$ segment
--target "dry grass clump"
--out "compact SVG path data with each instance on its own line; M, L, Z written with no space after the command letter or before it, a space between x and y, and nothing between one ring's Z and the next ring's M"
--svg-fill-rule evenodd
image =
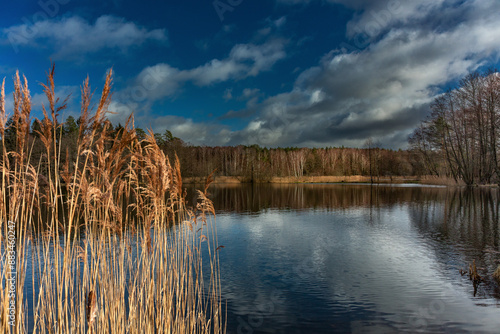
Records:
M5 281L11 278L3 256L0 263L0 304L0 333L126 333L218 333L226 331L222 321L217 243L213 206L202 191L197 208L191 209L185 206L178 160L172 166L157 144L151 132L142 143L137 140L131 116L119 136L111 138L107 135L110 124L106 117L111 96L112 74L110 70L94 113L91 109L93 95L87 77L81 88L81 113L75 162L61 158L69 155L61 149L62 124L58 120L59 113L66 108L66 100L61 101L55 96L54 71L52 67L43 86L48 103L43 109L43 118L35 136L29 133L31 122L31 100L27 80L16 74L14 81L13 129L17 135L15 149L7 151L5 139L6 115L3 83L0 98L0 135L2 139L0 166L0 218L1 222L0 249L3 253L7 244L7 221L16 223L16 320L13 327L8 322L8 289ZM39 161L31 161L32 150L37 140L43 144L44 152ZM33 285L32 310L27 310L27 299L23 294L25 283ZM26 282L26 268L29 263L32 269L31 282ZM46 186L41 186L40 180L46 180Z
M453 186L463 186L466 184L462 181L460 179L457 183L453 178L444 176L426 175L421 177L420 182L421 184L432 185Z
M471 281L472 281L474 290L473 294L475 298L477 293L477 289L479 285L480 284L484 281L481 275L478 273L476 265L475 260L473 260L473 264L469 264L469 267L468 271L461 269L459 271L462 276L466 274L468 274L470 282Z
M495 278L500 285L500 265L499 265L493 274L493 278Z

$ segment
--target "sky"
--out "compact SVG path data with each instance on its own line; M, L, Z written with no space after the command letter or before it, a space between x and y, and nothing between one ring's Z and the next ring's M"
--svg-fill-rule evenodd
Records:
M88 0L19 0L3 3L0 15L0 79L5 77L6 104L8 112L12 110L12 78L17 70L28 79L33 101L33 117L42 118L41 105L46 103L40 86L53 61L56 68L56 93L63 99L70 94L68 109L61 114L62 119L79 114L80 86L88 75L97 98L108 70L113 69L113 99L108 117L114 124L123 123L133 112L136 126L162 133L166 130L193 145L257 145L269 147L363 147L368 138L386 148L406 149L408 137L429 112L430 102L470 72L498 66L500 62L500 1L494 0L247 0L170 1Z

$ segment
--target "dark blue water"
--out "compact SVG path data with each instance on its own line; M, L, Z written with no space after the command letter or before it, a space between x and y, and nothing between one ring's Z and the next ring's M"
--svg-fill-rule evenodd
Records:
M500 198L498 189L476 189L472 191L437 187L346 185L246 185L210 186L210 196L217 211L218 245L225 245L219 250L223 301L227 306L227 333L399 333L404 332L500 333L500 285L490 276L500 264ZM26 272L25 292L28 314L32 314L32 300L39 282L28 260ZM484 280L475 291L472 282L458 271L467 268L472 261L476 262L478 269ZM32 327L33 319L28 316L28 328ZM137 255L137 248L133 245L132 257ZM29 246L26 254L31 259Z
M405 332L500 333L500 288L490 276L500 263L499 190L481 190L469 191L443 188L387 186L372 187L363 185L271 185L265 186L211 186L211 197L218 212L217 221L219 244L226 246L220 252L223 301L227 302L227 333L396 333ZM467 269L474 259L485 281L479 285L475 296L472 282L465 276L460 275L459 269Z

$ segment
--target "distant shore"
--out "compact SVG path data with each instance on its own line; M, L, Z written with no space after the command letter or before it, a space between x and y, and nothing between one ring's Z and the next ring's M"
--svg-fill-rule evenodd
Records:
M267 179L253 180L254 183L267 183L280 184L303 183L354 183L367 184L371 183L372 178L369 176L354 175L352 176L313 176L291 177L274 177ZM432 185L461 186L452 179L446 178L439 178L431 176L395 176L391 177L387 176L373 177L373 183L382 184L399 184L412 183ZM233 184L252 183L252 179L247 177L221 176L215 176L213 183L216 184ZM183 177L183 183L188 184L205 184L206 178L200 177Z

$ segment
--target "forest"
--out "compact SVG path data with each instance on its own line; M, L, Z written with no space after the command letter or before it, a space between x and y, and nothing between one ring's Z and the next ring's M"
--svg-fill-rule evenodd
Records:
M172 162L179 158L183 177L206 177L214 171L216 176L232 176L248 182L256 181L263 182L275 177L330 176L351 176L355 175L379 177L432 175L438 178L450 178L468 185L500 183L500 141L498 137L500 122L500 77L494 69L482 72L471 73L458 82L458 87L450 89L436 98L431 105L429 115L415 130L409 138L409 148L405 150L392 150L383 148L371 139L367 140L362 148L333 147L321 148L303 148L297 147L271 148L256 146L194 146L185 142L167 130L163 133L154 133L155 141ZM76 148L81 120L69 115L63 123L57 125L57 138L62 162L68 161L70 166L76 161ZM32 144L31 161L44 163L45 148L39 138L44 127L42 121L35 119L31 125L27 140ZM113 125L108 120L96 131L106 131L107 142L103 145L111 147L124 131L122 124ZM6 150L14 150L19 121L12 117L6 121L5 140ZM136 135L140 141L146 137L146 130L135 128Z
M368 140L365 148L347 148L343 147L317 148L299 148L295 147L279 148L267 148L256 145L248 146L220 146L214 147L189 145L179 138L173 136L169 130L162 134L156 132L154 136L158 145L165 153L171 161L175 161L175 155L180 159L182 177L206 177L215 170L215 175L240 177L244 181L265 181L273 177L332 176L349 176L353 175L376 176L402 176L417 175L425 173L423 166L412 151L402 150L395 151L381 148ZM76 160L76 144L78 139L80 119L69 116L65 121L57 127L61 158L63 162L69 161L71 166ZM42 125L39 120L34 120L32 124L28 140L32 145L31 161L44 162L45 149L40 140L34 140L40 137ZM114 139L119 139L124 130L122 124L114 125L108 121L97 131L107 131L106 136L108 140L104 145L111 147ZM7 150L14 149L17 130L14 118L10 118L7 122L7 128L5 132L5 143ZM146 133L142 128L135 128L136 134L139 140L145 139Z

